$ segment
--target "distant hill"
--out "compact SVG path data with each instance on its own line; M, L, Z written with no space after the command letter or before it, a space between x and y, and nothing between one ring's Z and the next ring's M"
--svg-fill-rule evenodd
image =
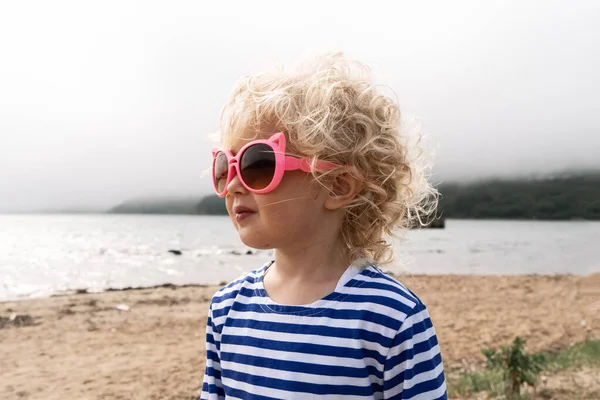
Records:
M199 201L198 197L175 198L159 198L137 199L130 200L120 204L108 210L108 213L119 214L172 214L195 215L227 215L224 199L220 198L215 195L204 196Z
M489 180L465 184L452 183L440 185L439 189L443 197L440 202L440 209L443 215L448 218L515 219L529 219L552 220L581 219L600 220L600 171L596 172L586 172L533 179L505 179Z
M600 220L600 171L575 173L532 179L491 179L467 183L444 183L438 187L442 195L439 211L444 218L489 219L532 219L555 220L580 219ZM132 200L113 208L108 212L115 213L187 214L196 215L227 215L224 200L214 195L209 195L201 198L183 198Z
M210 195L202 198L197 204L195 208L195 213L202 215L227 215L227 210L225 204L225 199L219 197L215 195Z
M137 199L130 200L120 204L108 210L108 213L121 214L197 214L196 210L198 203L198 198L192 197L188 197L186 198L159 198Z

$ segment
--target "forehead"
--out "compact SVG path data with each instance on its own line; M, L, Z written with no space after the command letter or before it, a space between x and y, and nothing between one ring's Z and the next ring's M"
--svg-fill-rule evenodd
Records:
M272 129L268 128L258 130L254 129L247 129L240 132L232 132L222 137L222 144L224 148L230 151L235 154L244 146L250 142L257 140L265 140L272 136L276 131Z
M241 134L229 134L223 138L222 143L224 148L229 150L234 154L238 152L242 147L248 143L261 138L258 134L247 134L243 133Z

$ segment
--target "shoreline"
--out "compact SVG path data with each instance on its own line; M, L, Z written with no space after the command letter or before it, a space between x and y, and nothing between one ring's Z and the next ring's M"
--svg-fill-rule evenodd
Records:
M187 283L179 284L168 282L143 286L108 287L106 288L80 288L58 291L46 295L38 296L23 296L15 298L5 299L0 299L0 306L4 303L28 301L68 296L98 294L109 292L121 292L147 290L166 288L197 288L220 287L224 286L230 282L226 281L220 281L222 282L209 284L201 283ZM585 274L563 273L554 273L542 274L538 273L516 274L414 274L407 273L402 275L383 270L400 281L413 279L442 278L446 277L481 278L514 278L518 277L525 278L548 277L578 277L582 278L589 277L600 274L600 272L593 272Z
M190 399L200 388L204 367L205 326L210 299L219 286L164 286L160 287L73 294L0 303L0 399L41 399L52 400L66 398L94 399L99 398L124 399ZM483 363L482 349L490 346L509 345L517 334L527 340L527 351L556 350L589 339L600 339L600 273L583 276L564 275L550 276L492 276L420 275L400 276L400 280L420 297L427 306L437 331L447 374L467 371Z

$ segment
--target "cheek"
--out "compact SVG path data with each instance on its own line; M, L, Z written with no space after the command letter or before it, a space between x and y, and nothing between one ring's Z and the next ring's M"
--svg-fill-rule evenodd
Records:
M319 209L319 205L310 197L308 193L289 193L289 196L265 196L261 201L260 208L263 222L271 229L280 231L303 227L313 220Z
M292 229L305 229L309 225L315 222L313 220L319 216L323 208L322 201L318 196L318 185L313 185L304 173L296 173L292 172L285 175L280 185L273 191L269 193L255 196L255 200L262 216L263 224L271 230L284 231Z

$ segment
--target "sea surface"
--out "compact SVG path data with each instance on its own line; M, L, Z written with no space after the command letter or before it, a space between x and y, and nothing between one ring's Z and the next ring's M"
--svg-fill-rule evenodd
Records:
M271 251L251 251L242 244L227 217L203 216L100 215L0 215L0 301L45 296L58 292L80 289L99 291L109 288L152 286L166 283L181 284L216 284L231 280L271 259ZM409 231L405 242L395 242L397 261L382 268L397 273L426 274L471 274L486 275L509 274L588 274L600 271L600 222L576 221L566 222L446 220L446 229L429 229ZM182 252L178 256L169 250Z

